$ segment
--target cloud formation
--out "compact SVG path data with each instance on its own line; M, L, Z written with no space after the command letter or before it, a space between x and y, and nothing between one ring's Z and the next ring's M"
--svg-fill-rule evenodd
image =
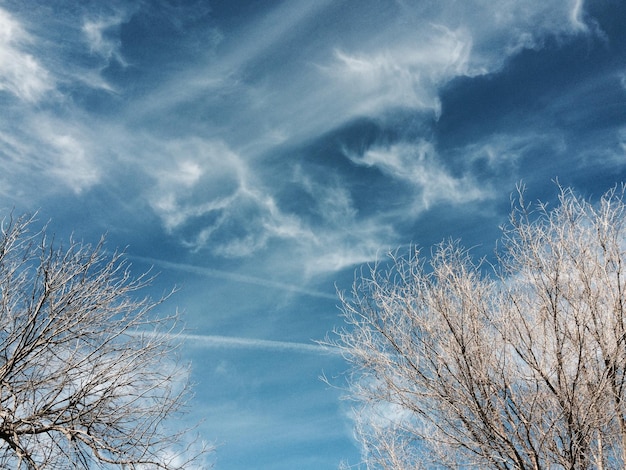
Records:
M52 90L71 107L61 123L34 109L21 117L29 130L18 143L16 129L7 129L5 150L16 172L20 172L18 161L44 167L43 160L26 138L45 148L54 167L47 174L77 194L108 180L114 167L111 158L142 176L129 181L132 193L143 199L162 222L163 228L185 247L227 257L248 257L279 241L301 255L309 274L328 272L371 259L383 247L399 242L387 214L369 211L354 199L360 197L341 174L327 178L310 170L309 162L274 168L272 175L259 169L273 152L294 153L303 142L362 116L378 116L398 108L429 113L435 121L441 114L440 89L457 77L470 77L499 71L506 59L524 49L540 49L547 36L563 37L589 32L581 2L531 2L524 5L506 0L496 10L477 1L466 4L403 2L378 15L376 28L346 32L345 25L372 25L370 5L335 24L324 22L327 17L341 13L339 5L295 2L268 9L244 29L228 32L214 23L199 28L187 14L191 8L145 10L140 4L94 11L84 10L73 13L80 26L72 28L69 36L85 59L67 61L64 50L44 45L45 21L37 25L38 38L27 34L19 21L3 10L3 58L0 79L4 89L30 103ZM413 218L438 203L471 203L490 199L495 189L468 170L461 174L450 172L432 135L373 142L355 149L341 142L343 155L355 165L375 169L408 189L391 207L407 204ZM124 41L130 27L159 14L174 36L185 26L195 35L204 34L207 48L200 62L177 73L168 71L154 89L135 95L124 77L149 73L150 68ZM106 120L98 123L98 134L83 131L79 122L87 116L75 97L101 92L110 93L109 103L122 108L127 121L123 127ZM301 186L298 191L315 202L312 207L294 207L271 181L276 177ZM37 50L52 56L47 66L66 64L49 72L37 61ZM304 44L305 35L310 42L302 52L284 45L286 41ZM160 125L158 115L173 116L175 127ZM177 35L173 47L192 46ZM309 36L310 28L320 28L327 35ZM260 65L281 60L281 68ZM137 185L142 181L152 181L145 188ZM200 123L209 133L198 132ZM225 52L216 56L217 46Z
M16 19L8 12L0 8L0 89L10 93L19 99L31 103L36 102L47 92L54 88L54 84L49 73L40 63L35 56L28 52L29 47L33 44L33 39Z
M296 293L318 298L336 300L336 295L310 289L302 286L276 281L271 279L263 278L221 270L187 264L170 262L152 258L141 257L135 256L134 259L153 264L159 267L183 271L191 273L198 274L202 276L218 278L238 283L251 284L275 289L289 293Z
M382 148L378 147L369 148L363 155L357 156L348 154L349 159L356 164L371 167L376 167L395 180L406 184L414 193L413 215L417 216L421 212L430 208L432 204L439 202L462 204L469 204L492 198L493 194L469 174L456 177L441 164L434 146L431 142L423 141L415 143L401 143Z
M529 200L551 200L555 179L593 197L626 177L626 71L625 5L597 0L402 0L294 1L114 0L103 2L3 0L0 13L0 207L39 213L58 233L93 242L106 231L110 246L127 246L131 260L154 265L160 272L153 293L182 283L183 291L173 299L185 313L191 334L189 352L201 387L198 407L209 416L202 428L210 438L226 433L233 446L220 449L219 462L224 468L259 467L312 469L330 468L353 447L349 424L340 420L335 399L315 392L320 368L339 367L340 357L325 354L309 340L321 338L338 324L334 289L348 289L360 264L384 259L386 251L415 244L426 249L446 236L457 237L486 256L510 207L510 196L520 179L527 184Z

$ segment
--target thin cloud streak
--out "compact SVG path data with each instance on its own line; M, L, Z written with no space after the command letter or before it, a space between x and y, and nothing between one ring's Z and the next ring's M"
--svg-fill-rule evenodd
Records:
M329 0L313 2L289 2L275 8L252 24L247 24L243 31L233 31L230 36L224 37L220 31L216 29L216 42L210 46L226 48L226 52L216 63L213 54L208 54L206 61L179 74L156 90L147 98L135 103L131 111L134 119L142 119L155 113L174 108L182 103L189 102L221 89L239 85L237 76L243 66L258 59L263 52L274 47L295 30L325 7Z
M238 282L273 288L290 292L302 294L313 297L336 300L338 296L290 284L260 278L216 269L196 266L188 264L170 262L154 258L137 256L129 256L129 258L163 267L200 275Z
M187 346L196 346L208 348L256 349L283 352L290 352L341 355L340 349L334 347L303 343L260 339L237 337L214 335L180 334L179 338L183 340Z

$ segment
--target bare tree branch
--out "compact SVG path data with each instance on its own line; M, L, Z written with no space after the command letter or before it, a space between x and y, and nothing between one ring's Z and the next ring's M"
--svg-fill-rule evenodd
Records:
M609 190L595 206L562 188L558 207L551 209L542 204L532 207L523 200L523 187L506 228L495 268L473 261L468 251L455 242L445 242L436 247L427 265L417 249L407 258L392 255L389 270L374 266L369 273L358 278L350 295L341 295L343 314L348 325L327 342L342 349L352 368L348 377L350 397L358 403L357 433L363 443L366 468L398 469L421 468L567 469L622 468L626 465L626 344L625 283L626 245L624 187Z
M168 295L156 301L135 296L153 280L149 273L133 278L121 252L108 257L103 250L103 240L94 247L71 240L66 248L56 248L44 231L32 234L28 231L33 219L11 218L2 221L0 237L0 467L21 469L66 468L160 468L164 469L185 468L209 450L202 445L186 454L187 434L185 430L175 431L165 426L166 419L175 417L183 411L190 394L187 367L176 361L178 313L161 318L152 312Z

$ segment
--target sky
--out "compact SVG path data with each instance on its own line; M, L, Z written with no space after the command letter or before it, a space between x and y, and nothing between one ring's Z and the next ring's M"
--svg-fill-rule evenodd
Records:
M160 274L148 293L156 298L175 285L179 290L161 309L181 310L188 335L180 356L191 363L195 392L190 415L203 439L218 446L213 458L217 470L262 469L334 470L342 462L358 468L362 455L352 433L351 406L341 389L346 365L341 356L315 343L342 325L336 291L349 290L361 266L383 259L388 251L416 245L427 249L444 238L457 238L477 256L491 255L518 184L526 185L526 200L555 202L558 182L593 200L626 178L626 2L619 0L273 0L122 0L118 1L0 0L0 212L35 213L61 241L71 236L92 244L105 232L109 249L124 248L137 275L151 267Z

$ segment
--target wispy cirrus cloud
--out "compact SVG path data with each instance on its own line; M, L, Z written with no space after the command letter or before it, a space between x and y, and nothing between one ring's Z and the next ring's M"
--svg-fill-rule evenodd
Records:
M62 4L57 5L60 15L51 15L46 6L36 5L22 10L18 17L0 7L0 90L5 89L27 103L35 103L45 97L51 102L68 104L77 94L93 91L113 92L115 88L102 73L114 61L123 66L128 66L121 52L120 28L134 9L132 1L124 5L112 3L96 12L81 8L70 8Z
M20 112L16 110L13 114L13 120L9 122L0 122L0 157L3 162L6 175L13 175L6 182L5 191L24 196L24 201L35 202L39 197L69 190L75 194L79 194L99 182L102 169L96 158L97 151L93 144L97 140L90 129L76 122L71 118L65 119L43 112L36 113ZM40 188L39 192L29 194L28 188L35 186Z
M52 75L29 50L33 46L34 39L10 13L0 8L0 91L9 92L19 99L31 103L38 101L45 93L53 89L55 85Z
M103 72L112 65L118 65L124 68L130 66L121 51L122 43L120 37L120 31L123 23L128 20L130 12L119 9L98 16L82 18L81 38L84 43L89 59L95 63L89 67L76 67L71 73L70 78L92 90L100 90L111 93L119 93L117 86L111 83L105 76Z
M101 75L103 67L100 61L92 62L87 58L91 55L116 55L115 40L108 44L103 35L99 42L96 36L107 28L113 28L122 21L120 17L87 27L89 46L78 25L82 23L81 9L66 9L64 5L59 5L64 14L58 16L50 15L45 5L38 4L29 8L27 4L15 15L0 7L0 96L3 92L12 96L4 102L5 115L11 118L0 120L0 158L3 164L2 192L14 195L27 206L42 204L36 200L68 191L78 195L98 184L106 170L110 145L102 130L110 126L104 122L94 123L92 114L79 105L85 94L102 90L109 93L112 89ZM35 193L26 189L34 186L42 189Z
M40 144L41 152L47 160L45 164L50 166L43 171L50 174L51 178L62 183L77 194L97 183L100 177L101 170L94 157L96 152L92 146L94 140L91 135L91 131L73 123L68 124L42 115L40 119L35 119L32 125Z
M246 169L239 157L222 142L192 138L169 141L154 140L154 144L149 152L154 152L154 158L160 162L147 170L154 178L156 185L147 188L147 197L153 209L162 219L166 228L172 232L193 219L216 214L214 219L219 219L218 214L233 203L241 186L246 184ZM139 164L147 155L143 154L133 158Z
M119 14L114 16L93 18L91 19L84 19L81 29L90 52L98 55L107 61L114 59L118 60L121 64L126 64L120 52L121 42L119 34L110 34L110 30L115 30L119 28L123 18Z
M433 204L440 202L460 204L467 204L492 198L494 194L468 172L459 176L454 175L440 163L435 146L428 141L423 140L416 143L400 143L385 147L372 147L361 155L354 155L348 151L347 156L355 164L378 168L395 180L403 182L414 192L416 199L413 209L415 215L428 208Z
M388 48L385 40L383 48L374 46L374 52L362 52L352 53L341 50L334 50L336 62L321 67L324 72L329 74L336 86L342 90L342 99L352 101L353 105L348 107L354 115L370 115L390 107L402 107L434 109L439 114L440 106L437 95L437 86L452 77L466 74L472 46L472 38L463 30L452 31L444 26L429 25L426 29L432 33L415 38L412 44L404 43Z
M247 256L264 247L272 239L309 241L315 237L300 221L297 215L286 213L280 209L273 196L254 175L253 167L223 142L193 138L167 142L155 142L154 151L161 155L159 159L162 163L150 171L156 181L154 187L148 189L147 196L153 209L162 219L167 230L180 236L184 244L190 248L197 250L208 246L214 253L228 257Z
M222 279L238 283L251 284L270 288L289 293L296 293L318 298L336 300L336 295L307 288L306 286L291 284L275 280L228 271L182 263L176 263L155 258L141 257L135 256L131 258L153 264L160 267L198 274L202 276Z
M336 23L326 21L341 7L328 2L312 4L297 2L268 8L255 20L227 33L212 23L193 36L205 38L205 53L193 57L198 61L180 72L168 70L153 88L134 95L125 78L125 73L148 73L155 64L144 62L127 47L125 55L121 32L130 22L150 19L139 4L117 5L97 12L77 11L68 23L68 39L82 55L79 61L57 46L42 46L47 30L43 21L37 29L41 42L7 13L3 18L9 32L0 40L26 64L29 50L36 65L45 54L44 80L21 88L5 72L5 88L26 101L39 98L52 88L69 110L61 121L50 119L34 108L20 113L28 132L13 130L4 134L11 167L28 179L26 167L35 167L78 195L108 179L118 161L139 177L129 179L129 191L157 215L167 233L191 250L207 250L220 257L248 257L279 241L289 252L298 254L308 273L324 273L373 259L379 251L398 242L394 216L400 212L415 217L435 204L481 201L491 198L490 188L470 171L451 173L445 164L434 140L424 135L409 141L376 142L361 149L346 149L344 154L356 167L378 169L385 177L406 187L411 198L400 195L386 209L365 207L349 179L305 171L295 178L291 166L277 167L273 174L260 171L266 155L287 148L295 148L308 139L323 139L325 133L361 116L377 116L397 107L433 111L435 118L440 114L440 88L455 78L493 72L521 48L540 48L544 37L579 34L586 19L580 2L502 2L496 10L480 2L426 4L422 2L399 2L379 13L375 28L349 28L345 26L371 23L367 7ZM97 90L116 93L106 106L120 106L119 125L103 117L91 122L89 113L80 109L80 99ZM275 180L289 179L311 203L295 204L279 192ZM186 8L159 11L191 27L191 17ZM199 48L177 36L177 47ZM113 62L122 66L120 72L105 72ZM88 125L99 132L86 131Z
M581 0L550 1L532 0L524 2L509 0L499 1L495 9L493 5L478 0L461 3L453 2L440 2L433 21L433 15L428 15L431 21L451 27L457 25L463 28L472 40L472 52L468 65L468 72L472 75L487 73L500 69L509 57L524 49L541 49L549 38L565 39L578 34L597 33L587 23ZM406 14L414 15L416 10L406 7Z

